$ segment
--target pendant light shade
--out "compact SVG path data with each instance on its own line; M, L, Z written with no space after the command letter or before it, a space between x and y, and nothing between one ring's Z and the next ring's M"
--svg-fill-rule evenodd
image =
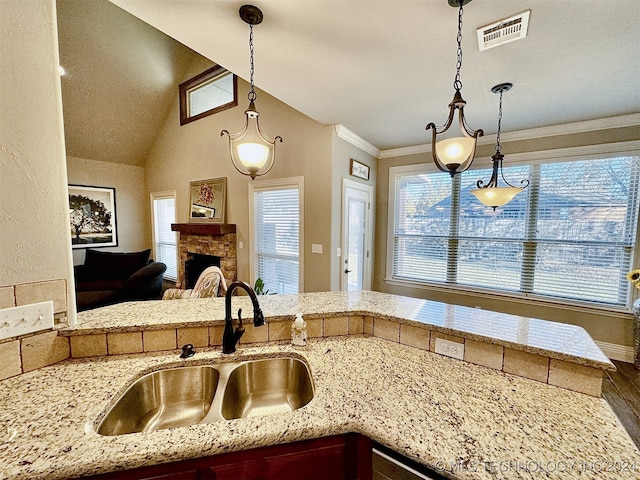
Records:
M262 133L258 122L259 114L254 103L257 97L254 89L253 32L253 26L262 22L263 14L257 7L250 5L243 5L239 11L240 16L250 27L249 45L250 49L250 91L248 95L249 106L245 112L246 118L244 128L238 132L232 134L227 130L221 130L221 136L227 135L229 139L229 145L231 160L237 171L254 179L269 172L273 166L275 160L276 142L282 142L282 137L278 136L271 140Z
M504 92L509 90L513 87L511 83L504 83L495 86L490 90L494 93L500 93L498 125L496 152L492 157L492 165L493 163L492 175L487 185L480 179L477 183L477 189L471 191L470 193L477 197L480 202L495 209L506 204L529 185L529 181L525 179L521 181L522 187L516 187L510 184L504 177L502 166L504 156L501 152L500 136L501 132L502 106L502 97ZM498 182L500 176L507 185L504 187L498 187Z
M450 173L452 177L457 173L461 173L469 168L474 158L477 140L484 133L481 129L473 130L467 125L464 115L464 109L466 102L461 96L462 83L460 77L460 72L462 64L462 24L463 6L472 0L449 0L449 5L459 7L457 42L457 57L456 74L453 85L455 90L453 99L449 105L449 114L447 120L443 126L438 128L434 123L427 124L426 130L432 130L431 146L433 161L439 170ZM454 122L456 111L458 115L458 121L460 129L460 136L448 137L444 136Z

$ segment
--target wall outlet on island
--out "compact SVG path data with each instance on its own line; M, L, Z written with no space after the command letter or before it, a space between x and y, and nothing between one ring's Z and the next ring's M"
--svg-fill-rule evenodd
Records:
M464 344L443 339L439 338L435 338L435 353L436 353L462 360L464 359Z
M44 302L8 308L0 310L0 340L19 336L47 329L53 328L54 324L53 301Z

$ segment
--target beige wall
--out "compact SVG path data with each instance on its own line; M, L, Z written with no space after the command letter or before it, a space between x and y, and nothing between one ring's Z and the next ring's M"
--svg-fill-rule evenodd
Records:
M484 296L462 291L431 288L416 288L386 284L385 279L386 270L389 168L395 166L430 163L428 153L383 159L379 160L377 186L376 240L374 290L384 292L421 298L474 307L478 306L485 309L573 324L582 326L597 341L629 346L633 345L632 315L628 314L599 311L518 301L513 299ZM635 126L590 132L525 140L502 144L506 162L511 154L629 141L640 139L640 127ZM493 145L483 145L478 147L477 163L489 165L489 157L493 152Z
M115 188L116 214L118 241L118 247L103 248L107 251L130 252L151 248L150 201L144 189L145 181L144 167L118 164L72 157L67 157L67 168L69 184ZM85 249L73 249L73 256L74 264L84 264Z
M46 281L63 281L71 284L72 266L68 214L67 181L65 165L60 81L57 74L58 56L55 14L55 2L51 0L3 0L0 21L0 57L2 61L0 72L0 213L0 286L11 286Z
M188 189L190 181L221 177L227 177L228 185L226 212L226 223L237 224L237 238L244 246L238 249L238 279L253 282L249 277L249 250L248 185L250 178L239 174L232 165L229 155L227 137L220 137L220 130L226 129L233 133L241 129L244 124L244 111L248 105L247 94L250 86L239 78L238 106L185 125L180 127L177 100L167 117L165 124L156 139L146 163L146 188L148 193L172 190L177 191L176 216L178 222L186 222L188 209ZM261 129L268 136L282 135L284 142L278 144L275 165L265 180L296 176L305 176L305 219L304 232L305 270L304 291L325 291L330 289L329 247L331 243L332 217L331 204L332 188L331 165L331 127L320 124L265 93L258 90L256 105L259 112ZM311 243L319 243L325 245L325 254L311 254ZM189 76L205 69L194 71L195 67L190 70Z

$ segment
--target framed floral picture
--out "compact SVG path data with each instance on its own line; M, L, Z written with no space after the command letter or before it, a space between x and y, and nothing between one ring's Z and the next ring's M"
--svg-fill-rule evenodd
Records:
M225 223L225 213L226 199L227 181L226 177L190 182L190 191L189 214L188 221L194 223Z
M112 247L118 245L116 219L115 188L74 185L68 185L69 194L70 230L72 241L72 248L79 248Z

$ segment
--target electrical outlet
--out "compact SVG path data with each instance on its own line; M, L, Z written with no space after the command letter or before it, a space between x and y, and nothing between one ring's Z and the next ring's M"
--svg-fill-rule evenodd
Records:
M0 339L15 337L42 330L53 328L53 301L38 303L15 307L0 310Z
M454 358L462 360L464 359L464 344L451 341L439 338L436 338L435 343L435 353L437 353Z
M312 244L312 253L317 254L322 254L323 252L323 245L321 244Z

